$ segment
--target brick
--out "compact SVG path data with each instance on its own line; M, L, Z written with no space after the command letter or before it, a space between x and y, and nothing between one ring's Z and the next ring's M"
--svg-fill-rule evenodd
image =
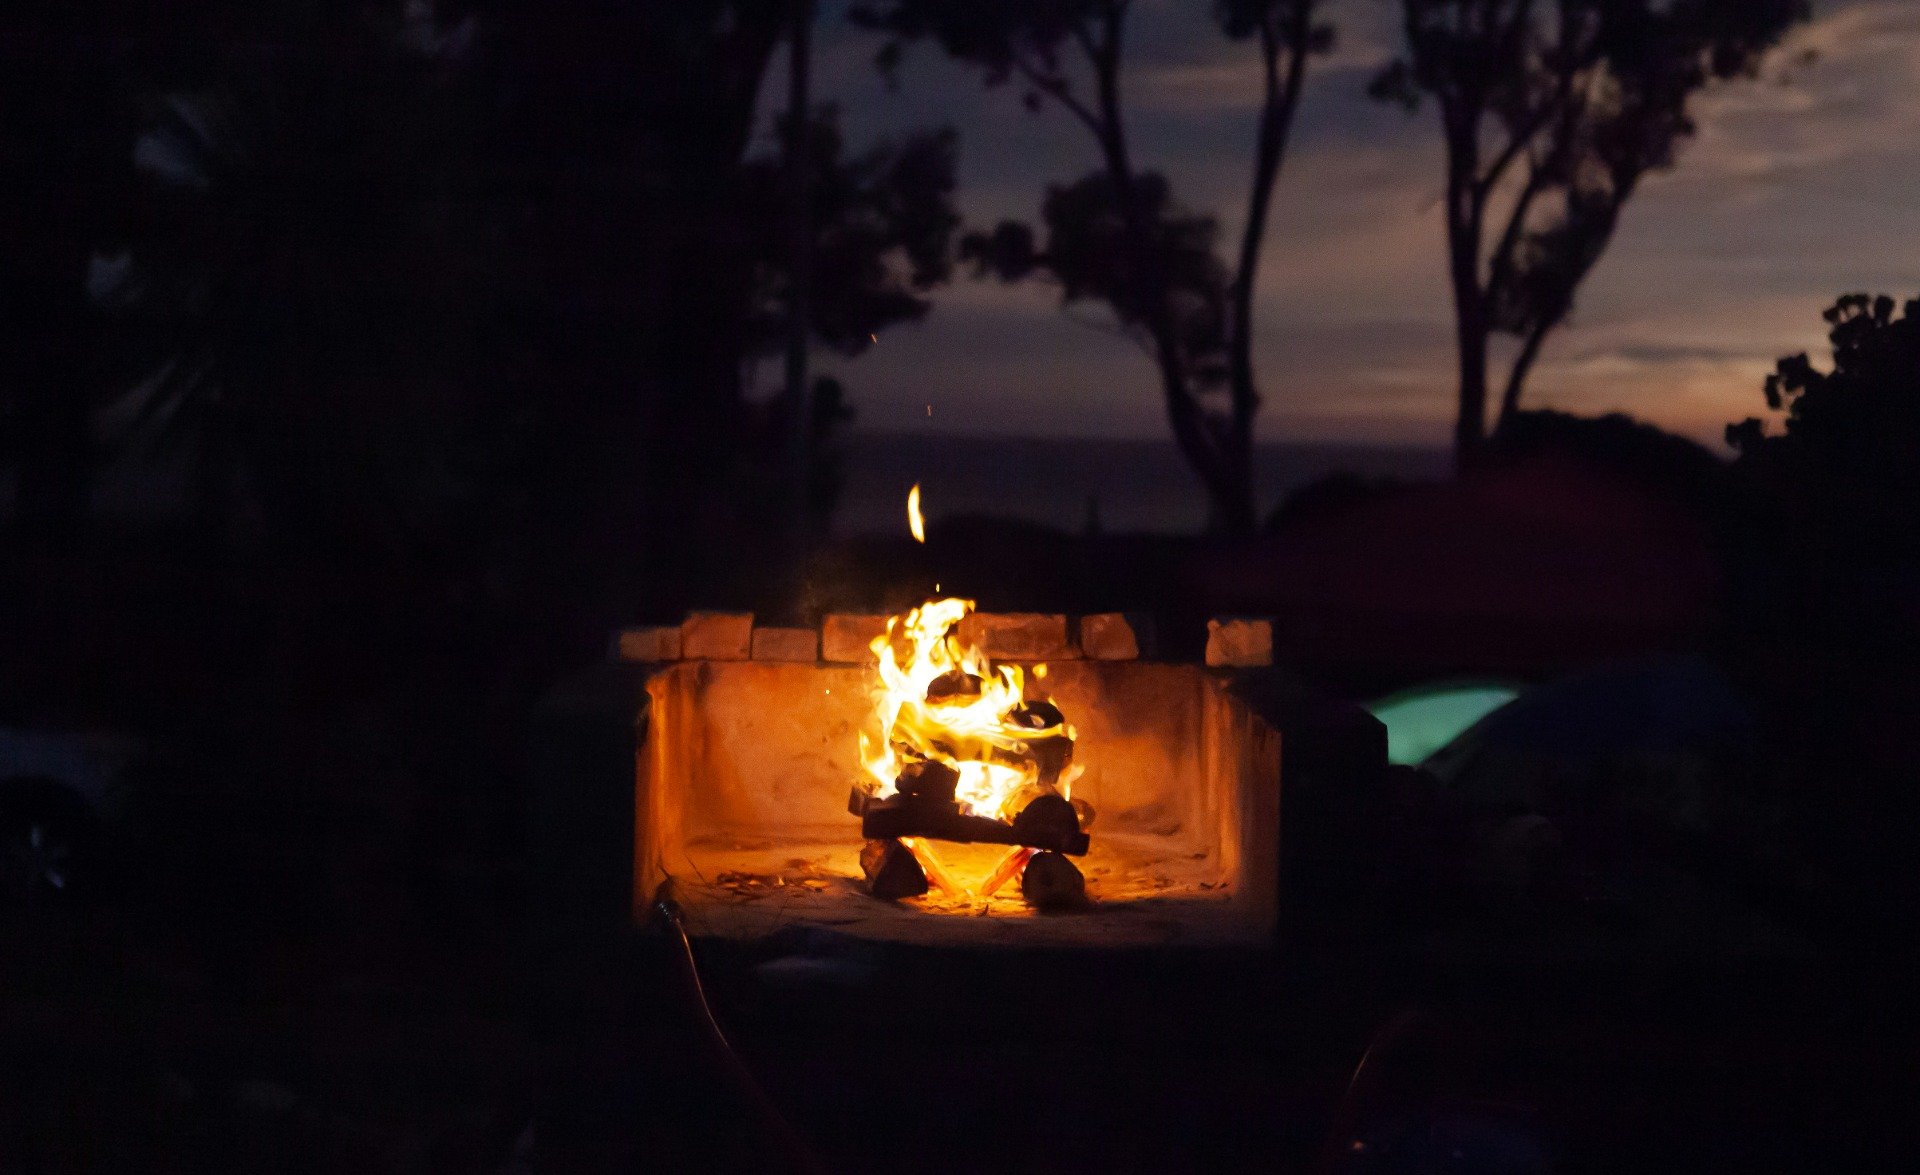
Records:
M747 613L691 612L681 625L681 645L683 658L691 659L730 660L746 660L750 657L754 615Z
M1079 623L1079 646L1084 656L1090 659L1114 661L1139 659L1143 651L1142 645L1152 643L1141 639L1144 626L1141 620L1121 613L1108 613L1082 616Z
M1058 614L1016 613L983 613L975 612L963 619L960 626L960 639L975 645L990 659L1031 660L1074 659L1079 657L1079 651L1068 638L1066 616Z
M1271 665L1273 658L1272 623L1267 620L1241 619L1214 619L1208 621L1208 637L1205 660L1209 667L1245 668Z
M680 627L645 626L621 630L616 636L616 651L619 661L649 663L679 660L681 647L681 631Z
M819 659L820 637L812 628L756 627L752 632L751 649L752 659L759 661L814 662Z
M874 664L876 659L870 647L873 640L885 634L888 617L881 615L851 614L831 614L825 617L822 628L822 660L835 663Z

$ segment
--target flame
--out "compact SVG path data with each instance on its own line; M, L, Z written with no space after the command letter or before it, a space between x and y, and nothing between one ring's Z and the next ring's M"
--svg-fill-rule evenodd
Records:
M925 543L925 526L920 504L921 493L919 484L915 483L910 490L907 502L907 511L910 531L916 542Z
M937 599L888 620L887 633L872 642L881 681L876 690L878 727L883 736L876 744L864 730L860 735L862 763L877 783L871 793L880 798L896 793L895 781L909 759L922 758L946 764L959 774L954 796L966 814L1006 820L1010 802L1024 790L1042 785L1038 766L1028 752L1034 742L1075 733L1064 723L1037 729L1016 723L1014 713L1025 701L1026 677L1019 666L996 666L958 635L959 622L975 608L972 600ZM949 673L965 676L978 684L978 693L965 692L928 700L929 687ZM1058 782L1063 790L1075 773L1070 767ZM912 650L903 663L899 655L902 642Z

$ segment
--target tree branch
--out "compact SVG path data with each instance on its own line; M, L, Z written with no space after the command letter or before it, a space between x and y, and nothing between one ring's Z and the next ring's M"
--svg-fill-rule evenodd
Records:
M1512 256L1525 225L1530 206L1545 187L1543 178L1546 173L1543 168L1536 166L1530 169L1526 184L1518 195L1494 250L1488 255L1486 291L1490 297L1499 290L1498 284L1502 274L1511 273Z
M1522 151L1526 149L1560 107L1558 99L1553 102L1545 103L1520 128L1512 133L1508 141L1483 174L1475 177L1474 183L1480 197L1484 199L1498 183L1501 177Z
M1541 104L1511 135L1508 142L1477 182L1483 195L1497 185L1507 169L1553 119L1555 115L1565 115L1573 99L1572 88L1576 78L1597 60L1597 46L1591 42L1576 59L1572 40L1574 29L1564 11L1563 5L1557 49L1560 70L1554 98ZM1515 22L1509 27L1507 36L1519 36L1530 14L1531 0L1516 11Z
M1531 162L1527 183L1518 197L1496 248L1488 260L1489 282L1509 267L1532 202L1547 185L1543 177L1566 163L1566 153L1573 149L1573 127L1587 107L1585 90L1577 96L1572 92L1573 74L1563 75L1559 98L1556 103L1562 116L1560 133L1547 160Z
M1520 397L1527 377L1540 351L1546 336L1564 320L1565 315L1564 311L1550 316L1543 316L1528 334L1509 371L1495 428L1504 428L1518 410Z
M1011 62L1014 69L1038 91L1058 102L1081 122L1098 138L1103 137L1105 132L1095 112L1071 93L1064 78L1046 73L1016 53Z

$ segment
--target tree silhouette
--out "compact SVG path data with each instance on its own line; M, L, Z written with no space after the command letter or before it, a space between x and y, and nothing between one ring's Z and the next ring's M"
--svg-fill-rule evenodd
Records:
M1646 174L1673 166L1678 144L1693 133L1688 99L1708 83L1751 73L1763 55L1808 10L1804 0L1605 0L1401 0L1405 54L1375 77L1372 94L1413 108L1428 95L1438 105L1446 153L1445 221L1456 330L1458 389L1455 447L1458 460L1471 461L1486 432L1490 338L1497 332L1519 340L1500 398L1502 420L1518 408L1524 385L1545 339L1571 312L1576 289L1610 244L1622 209Z
M962 5L935 0L888 0L854 6L855 20L891 35L880 64L893 69L907 41L932 40L950 55L978 67L989 85L1017 81L1031 110L1051 102L1085 126L1099 147L1103 166L1077 182L1049 187L1043 206L1044 245L1030 227L1012 221L966 239L962 251L980 270L1010 281L1042 276L1058 284L1067 303L1089 298L1109 305L1122 328L1143 345L1159 368L1162 395L1176 442L1207 490L1214 527L1243 534L1255 525L1251 465L1252 424L1260 401L1252 363L1253 294L1274 185L1282 167L1310 56L1331 47L1331 29L1316 21L1316 0L1221 0L1213 13L1225 36L1256 45L1263 81L1246 223L1231 271L1214 254L1214 220L1180 208L1165 177L1134 165L1120 97L1128 0L986 0ZM1091 75L1091 93L1074 88L1074 67Z
M959 217L952 204L958 141L950 128L915 133L898 142L882 142L849 159L834 110L824 107L811 122L813 288L808 315L814 341L848 357L863 355L881 330L923 318L932 306L925 294L950 278ZM748 315L748 353L755 358L777 356L786 340L793 294L791 266L779 216L787 201L787 177L780 156L759 156L746 162L743 221L754 261L754 278Z
M1920 429L1920 299L1906 302L1897 316L1894 298L1857 293L1844 296L1824 312L1832 348L1832 370L1820 371L1804 353L1780 359L1764 390L1768 408L1784 414L1784 430L1770 434L1758 417L1728 426L1726 440L1740 454L1738 468L1767 491L1790 532L1785 539L1803 545L1801 557L1882 563L1920 559Z

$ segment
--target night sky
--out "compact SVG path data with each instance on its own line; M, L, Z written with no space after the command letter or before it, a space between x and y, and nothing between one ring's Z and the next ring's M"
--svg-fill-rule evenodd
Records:
M1914 294L1920 280L1920 4L1909 0L1817 0L1814 23L1796 32L1755 81L1718 88L1696 101L1700 134L1683 148L1679 168L1642 186L1609 253L1582 290L1571 326L1554 336L1528 387L1529 405L1587 413L1620 410L1716 444L1725 422L1761 411L1760 383L1778 356L1805 349L1824 356L1822 311L1841 291ZM1315 63L1263 257L1257 361L1265 398L1259 440L1444 443L1452 415L1453 364L1440 216L1441 158L1431 107L1412 114L1367 99L1364 84L1394 47L1390 0L1337 0L1338 48ZM1062 311L1052 289L959 279L940 293L925 323L893 330L857 362L822 356L823 368L843 376L866 429L1158 438L1167 435L1150 362L1092 305ZM871 68L878 41L845 23L843 0L826 0L816 61L816 99L839 105L851 148L910 127L949 122L961 132L960 208L971 226L1035 216L1046 184L1075 179L1095 166L1087 132L1055 108L1028 114L1011 86L990 91L927 45L910 51L894 94ZM1125 87L1137 162L1167 172L1182 203L1217 214L1230 244L1245 202L1259 77L1253 48L1221 38L1199 0L1137 0ZM763 94L770 107L785 95L783 68L776 68Z

